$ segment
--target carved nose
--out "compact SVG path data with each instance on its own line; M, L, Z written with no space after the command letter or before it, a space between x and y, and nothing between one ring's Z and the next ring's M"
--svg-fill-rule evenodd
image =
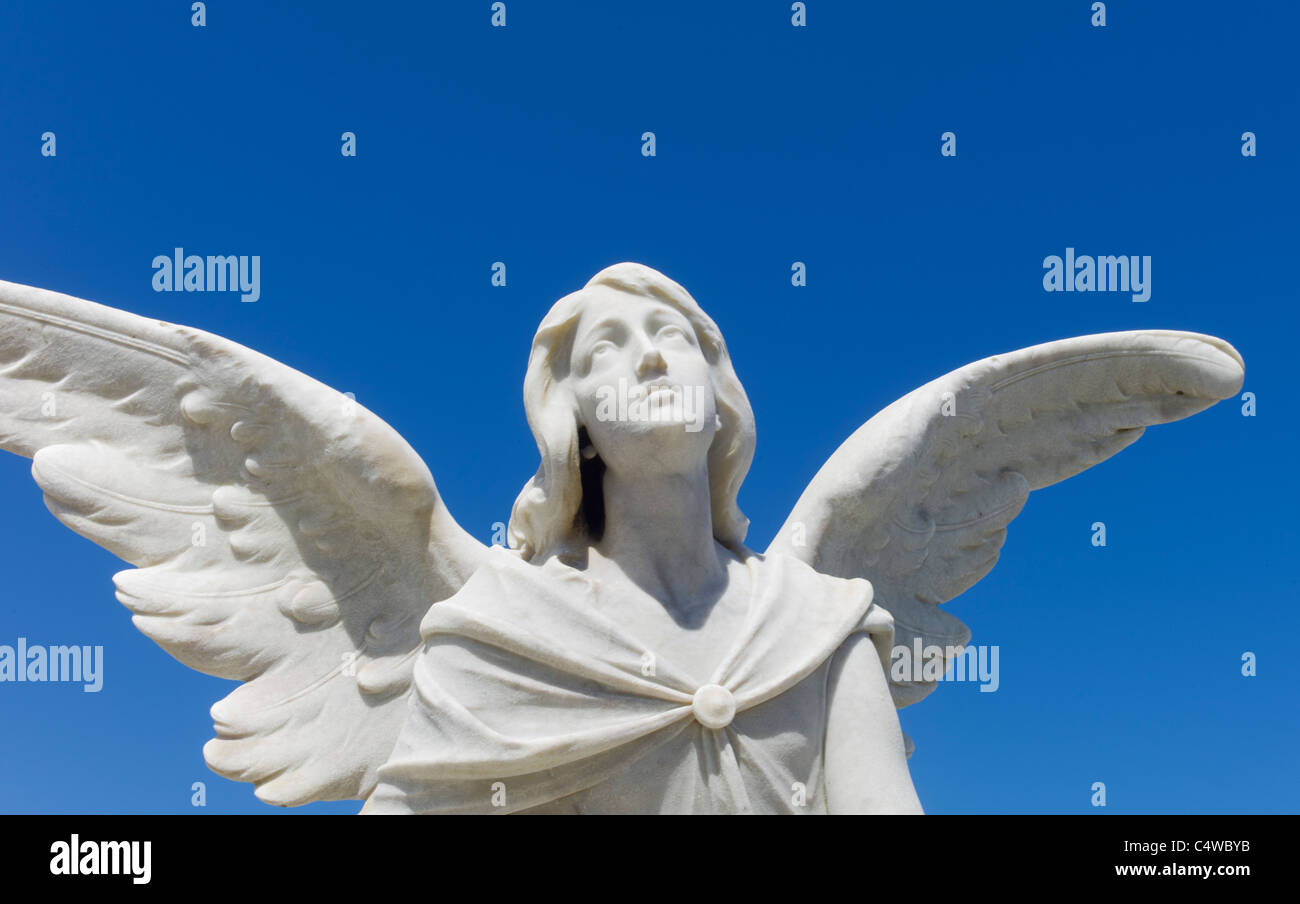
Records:
M656 347L649 347L641 357L636 370L636 376L639 381L652 374L665 375L667 368L666 362Z

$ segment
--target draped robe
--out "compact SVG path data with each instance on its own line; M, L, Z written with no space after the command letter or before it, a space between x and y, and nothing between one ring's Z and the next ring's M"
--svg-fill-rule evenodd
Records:
M873 602L868 581L830 577L791 557L748 554L752 594L743 625L712 675L694 675L660 651L651 651L592 602L600 590L583 572L552 556L540 566L498 546L456 595L431 607L420 628L427 642L416 663L408 719L362 813L502 813L523 811L577 813L826 813L825 783L822 769L830 659L847 637L867 631L886 671L893 637L892 617Z

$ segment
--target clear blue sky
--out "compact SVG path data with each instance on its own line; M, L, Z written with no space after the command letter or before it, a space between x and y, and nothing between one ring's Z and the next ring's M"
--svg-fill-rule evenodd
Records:
M538 462L519 399L531 334L550 303L622 259L650 264L682 283L720 324L758 419L758 452L740 499L761 550L819 465L863 420L911 388L985 355L1073 335L1147 326L1221 335L1242 352L1259 415L1247 419L1233 400L1148 435L1118 457L1029 499L992 574L949 607L1000 653L1000 690L948 683L900 717L917 744L911 773L928 812L1298 812L1296 505L1296 223L1300 113L1295 41L1300 15L1291 3L1109 2L1106 28L1090 27L1090 2L809 3L807 28L792 28L788 2L617 3L508 1L508 27L490 28L488 0L434 4L210 2L206 28L191 27L188 2L6 2L0 15L0 276L229 336L355 396L400 431L426 460L459 523L486 542ZM105 688L0 683L0 812L279 812L204 767L210 707L234 685L186 670L134 629L109 580L123 564L51 518L22 458L1 456L0 643L86 643L105 647ZM199 254L261 255L262 297L152 292L150 260L178 246ZM1065 251L1152 256L1153 297L1044 292L1042 259ZM956 132L958 156L940 156L940 133ZM807 263L808 286L790 286L791 262ZM189 806L194 781L207 783L207 808ZM1094 781L1107 783L1107 808L1089 806ZM1092 547L1090 524L1107 523L1108 547ZM508 286L490 285L492 262L507 263ZM357 134L357 157L339 154L344 130ZM40 155L44 131L57 133L57 158ZM1258 157L1240 154L1245 130L1257 133ZM1242 652L1258 656L1258 676L1241 676ZM657 157L640 155L645 130L657 133ZM349 802L294 811L354 811Z

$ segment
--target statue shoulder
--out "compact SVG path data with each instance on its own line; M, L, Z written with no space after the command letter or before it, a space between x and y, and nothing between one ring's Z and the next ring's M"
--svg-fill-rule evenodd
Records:
M874 599L874 590L871 582L861 577L844 578L818 571L802 559L780 552L766 554L750 553L748 560L758 580L788 588L791 603L802 605L817 605L819 601L824 603L868 607Z
M555 557L549 557L542 562L525 560L517 550L493 545L482 558L477 568L454 595L431 605L421 624L421 634L427 638L434 633L463 633L458 630L447 632L448 628L482 618L495 618L511 622L535 622L546 612L573 605L588 598L590 582L581 571Z

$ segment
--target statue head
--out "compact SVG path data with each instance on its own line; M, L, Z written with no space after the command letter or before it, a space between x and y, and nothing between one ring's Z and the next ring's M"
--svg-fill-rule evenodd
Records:
M534 337L524 384L525 412L540 451L541 465L514 503L508 531L509 541L526 559L560 553L599 539L604 527L602 481L606 468L687 468L697 463L707 467L714 537L734 550L741 547L749 524L737 505L738 492L752 460L755 443L754 417L717 326L682 286L650 267L622 262L600 271L580 290L558 300L543 319Z

